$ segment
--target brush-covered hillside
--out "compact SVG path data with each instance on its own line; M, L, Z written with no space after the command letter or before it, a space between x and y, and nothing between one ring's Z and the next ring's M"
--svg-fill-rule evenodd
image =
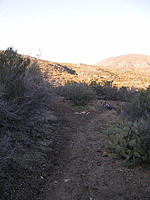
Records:
M109 58L100 62L95 65L78 64L64 63L59 63L42 60L41 59L37 59L37 61L42 71L47 71L49 76L49 80L56 86L61 85L63 85L68 81L84 82L89 83L93 81L95 81L98 83L102 84L107 81L109 81L113 82L113 85L119 87L126 86L124 87L146 88L149 86L150 68L150 56L134 54L132 55L128 55L120 56L112 58Z
M80 199L110 199L114 200L127 199L139 199L146 200L150 199L150 172L149 168L150 160L150 88L143 90L135 90L135 88L130 88L122 87L118 88L113 85L118 83L118 86L125 85L142 87L149 84L149 78L144 70L142 77L137 70L130 71L126 74L120 70L108 69L95 65L55 63L18 54L15 50L9 48L0 52L0 181L0 200L39 200L60 199L62 200L71 199L75 200ZM139 79L133 72L139 73ZM135 85L136 81L140 81L139 85Z
M129 87L134 86L132 87L141 88L145 88L149 86L150 68L150 56L146 55L138 54L128 54L130 55L125 55L114 57L109 58L101 61L96 64L98 66L108 70L112 71L117 74L119 78L115 79L114 81L116 85L121 85Z

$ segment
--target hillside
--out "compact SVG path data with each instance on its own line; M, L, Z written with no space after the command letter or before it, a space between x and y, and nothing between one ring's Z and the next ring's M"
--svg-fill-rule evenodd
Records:
M150 68L150 56L133 54L134 55L128 55L120 56L112 58L109 58L100 62L96 65L77 64L67 63L56 63L39 59L36 59L40 67L43 72L46 71L48 72L50 82L52 82L54 86L64 85L67 81L85 82L89 84L91 81L95 81L98 83L102 84L107 81L112 81L114 86L119 87L126 86L124 87L146 88L149 86Z
M150 56L146 55L138 54L131 54L127 55L123 55L115 57L108 58L101 61L94 65L89 65L81 63L77 64L71 63L60 63L39 59L33 58L35 57L30 57L32 62L36 61L40 67L41 71L44 72L46 71L49 77L49 81L51 82L53 86L57 86L64 85L67 81L84 82L90 84L93 80L103 85L105 81L109 81L113 83L113 86L119 87L126 86L124 87L146 88L150 85L149 81L150 73ZM23 55L21 57L27 57L29 56Z
M141 69L150 69L150 56L139 54L130 54L128 55L123 55L115 57L112 57L101 61L96 64L96 65L108 68L113 69L117 68L126 70Z
M56 88L55 86L63 85L66 81L70 80L79 82L84 81L90 83L93 79L101 83L112 80L114 85L117 81L121 85L126 77L131 79L131 72L125 77L123 72L122 77L119 70L115 72L98 66L93 66L82 64L77 64L55 63L30 57L31 62L24 56L19 54L11 48L0 54L0 84L1 88L0 105L0 181L0 200L79 200L97 200L101 199L122 200L127 199L150 200L150 169L149 165L150 161L150 130L149 126L150 122L150 93L149 89L137 92L123 88L119 89L110 86L107 82L103 87L94 83L90 86L81 83L79 84L75 83ZM129 79L129 84L134 83L137 77L133 77L133 82Z
M99 67L90 65L82 64L64 63L59 63L47 61L46 60L36 59L36 61L40 67L41 71L44 72L46 71L49 77L49 81L55 86L58 86L63 85L68 81L84 82L89 83L94 80L95 81L99 82L111 80L115 79L116 74L115 74L112 72ZM33 62L35 59L32 58Z

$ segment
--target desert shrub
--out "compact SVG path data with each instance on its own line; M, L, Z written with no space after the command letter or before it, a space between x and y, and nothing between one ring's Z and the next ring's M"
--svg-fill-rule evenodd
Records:
M93 80L90 84L90 88L91 86L92 88L95 92L98 98L100 99L104 99L105 98L105 94L104 87L98 83L97 83L94 81Z
M35 142L37 138L35 134L43 133L43 128L41 123L42 119L41 113L45 111L48 107L50 96L49 84L43 77L36 62L31 64L29 58L24 58L11 48L9 48L5 51L0 52L0 178L2 181L0 184L0 194L3 199L7 199L5 190L9 191L11 187L11 189L15 187L13 184L17 179L20 180L21 170L26 167L20 163L23 162L23 156L30 148ZM15 164L15 158L17 161L20 154L22 158L18 163L19 164ZM38 126L38 132L36 129Z
M11 101L16 97L23 95L24 91L24 85L23 81L22 81L28 66L30 65L30 61L28 58L24 59L15 51L11 48L8 48L7 50L0 53L0 88L3 95L3 97L2 98L7 101Z
M90 85L96 93L98 97L99 98L101 99L112 100L127 101L129 97L131 98L135 92L133 89L130 89L126 87L117 88L116 86L112 86L112 81L108 81L104 82L104 84L102 85L98 83L97 83L94 81L93 80L90 84Z
M80 83L70 82L65 85L65 86L61 88L61 94L66 100L70 100L75 105L86 105L92 101L96 99L96 94L92 88L92 87L89 86L85 83Z
M44 81L43 77L36 63L34 63L31 65L28 59L24 59L11 48L1 53L0 58L2 57L3 65L0 66L0 125L5 130L1 132L4 132L18 130L25 130L30 126L34 119L34 117L39 110L44 108L46 105L45 103L49 95L48 88L48 82Z
M101 85L100 83L96 83L96 81L92 81L90 84L90 85L96 93L99 98L101 99L114 100L116 99L117 93L118 91L116 87L112 87L112 81L107 81L103 84L105 85Z
M122 86L124 87L118 88L115 86L104 86L104 88L106 99L110 100L119 101L128 101L129 99L130 98L134 96L135 93L136 95L136 90L133 89L135 88L130 88L132 89Z
M125 104L122 108L122 112L123 116L133 121L136 120L143 118L146 119L150 117L150 93L149 88L146 90L142 90L138 92L137 91L134 95L130 96L129 101L125 103Z
M128 88L123 86L124 87L119 88L118 91L118 100L122 100L123 101L127 100L130 92L130 88L129 90Z
M105 95L105 99L110 100L118 100L118 91L117 87L113 86L114 87L110 86L104 86Z
M128 102L125 102L121 109L122 118L120 121L116 122L110 126L110 128L106 131L109 137L109 148L113 151L112 155L117 158L121 158L125 160L125 162L124 162L126 166L134 165L134 164L146 162L150 163L150 119L149 121L150 113L150 92L149 87L147 90L143 90L137 91L131 89L129 92L130 96L127 101Z
M109 137L109 142L105 146L111 150L111 154L113 158L121 159L125 159L124 160L123 164L126 166L130 166L141 163L146 162L146 163L150 163L150 127L149 122L142 120L141 120L134 122L125 120L121 120L113 123L106 132L107 133Z

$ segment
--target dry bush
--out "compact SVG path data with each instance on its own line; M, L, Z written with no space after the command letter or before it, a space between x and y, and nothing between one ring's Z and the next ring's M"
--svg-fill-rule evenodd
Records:
M40 134L44 134L43 127L43 115L40 114L43 113L48 109L49 105L49 101L51 97L50 84L45 79L40 71L38 66L35 62L31 64L29 58L23 58L15 51L11 48L8 49L0 53L0 177L1 181L0 188L0 194L3 199L7 199L5 191L8 191L12 192L10 188L15 188L14 182L18 180L21 173L22 167L24 169L26 160L25 161L24 156L25 152L31 150L36 143L35 143ZM14 172L17 173L14 177ZM19 158L20 154L22 156Z
M0 69L0 81L1 79L0 88L0 120L1 136L6 135L7 132L12 135L16 134L13 132L26 132L37 123L37 114L41 110L46 109L47 103L46 103L50 97L49 84L48 82L44 80L42 75L36 63L31 64L26 59L24 60L15 53L11 48L2 54L4 61ZM38 117L40 118L40 114Z
M59 92L66 100L70 100L74 105L82 106L86 105L92 101L96 99L96 94L94 90L90 86L85 83L78 83L74 82L70 82L65 85L65 86L60 88Z
M98 83L97 83L94 81L93 80L90 84L91 87L92 85L93 90L96 92L97 96L101 99L111 100L118 101L124 101L129 100L127 99L135 94L135 90L132 88L130 89L126 87L117 88L116 86L112 86L112 81L108 81L104 82L104 84L102 85Z
M131 96L129 100L122 108L122 112L123 116L133 121L138 120L142 118L144 119L148 119L150 116L150 92L149 88L146 90L142 90L137 92L133 95Z

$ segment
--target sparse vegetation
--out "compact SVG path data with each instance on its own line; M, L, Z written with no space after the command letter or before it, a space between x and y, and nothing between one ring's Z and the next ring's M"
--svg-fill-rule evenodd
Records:
M121 120L113 123L110 127L106 132L108 135L110 140L109 141L106 146L107 146L107 148L111 149L112 153L111 154L113 158L121 159L125 159L124 160L123 164L126 166L130 166L141 163L146 162L146 163L150 163L150 137L149 126L146 125L148 125L144 120L140 120L135 122L129 121Z
M130 69L130 65L124 69L122 65L120 68L111 67L113 68L107 68L102 66L90 65L79 65L67 63L54 63L46 61L38 60L38 63L42 70L48 69L49 74L50 74L55 86L58 86L63 85L68 81L74 81L79 83L82 82L89 84L93 81L96 81L98 84L103 85L103 83L108 82L112 82L112 86L114 86L118 88L124 87L129 88L137 88L139 89L144 88L144 89L148 87L149 85L150 70L149 67L145 67L145 64L142 64L142 67L138 65L139 67L131 68Z
M128 99L128 103L127 101L122 108L122 119L119 121L111 125L107 132L109 136L110 141L108 146L112 149L112 155L117 158L121 158L125 159L125 165L128 166L134 165L138 163L150 163L150 123L149 119L150 115L150 92L149 88L146 90L141 90L135 93L132 97Z
M30 164L35 162L35 156L32 157L33 144L37 139L39 137L39 133L44 134L44 122L42 127L41 120L43 123L43 117L44 116L40 115L48 109L48 102L50 98L49 84L43 77L36 62L31 64L29 58L23 58L15 51L11 48L8 48L7 50L0 53L0 177L1 181L0 186L0 196L4 199L15 199L15 191L19 186L19 184L16 185L17 180L22 185L21 180L27 181L31 181L32 178L26 179L32 170ZM25 196L20 196L21 199L26 199ZM23 175L25 171L28 172L28 175ZM21 192L20 195L24 195ZM36 184L38 185L38 181ZM34 188L34 184L32 188Z
M126 101L130 98L136 93L136 89L132 88L131 89L123 86L120 88L115 87L117 86L113 86L113 81L106 81L101 84L100 83L96 83L96 81L92 81L90 84L96 93L99 99L111 100L118 101Z
M64 87L61 87L61 95L65 98L63 99L69 100L75 105L82 106L86 105L92 101L96 99L96 94L92 88L92 87L89 86L85 83L68 82Z
M20 199L24 200L31 199L36 199L40 191L40 186L51 169L57 165L57 156L62 156L65 145L61 149L61 143L65 144L69 138L65 136L66 132L74 131L73 129L74 123L69 127L62 115L68 105L69 118L72 114L71 124L75 118L80 126L79 118L84 120L84 125L81 131L88 121L92 124L88 128L88 137L92 137L92 142L97 140L90 135L90 130L93 130L93 135L95 134L95 125L98 126L98 120L94 124L93 115L97 114L97 120L105 108L97 101L95 107L85 106L94 101L100 99L117 101L119 106L120 101L123 106L117 109L113 107L119 114L119 119L111 124L106 132L108 135L109 141L106 145L110 152L113 158L122 159L125 166L132 166L136 164L146 163L150 163L150 88L142 89L148 86L149 76L149 72L141 77L141 69L123 71L118 69L116 70L105 69L101 67L82 64L78 65L74 64L63 64L50 62L19 55L18 53L11 48L6 49L8 50L0 52L0 177L1 181L0 186L0 194L2 200ZM106 115L104 119L100 119L101 125L100 129L103 130L103 122L108 119ZM71 107L71 105L61 99L70 101L75 106ZM59 111L58 115L61 119L59 122L55 112ZM58 99L57 95L64 96ZM107 151L102 156L107 156ZM48 163L52 159L52 164ZM103 135L99 136L102 140ZM50 104L53 100L53 106ZM66 128L63 133L63 127ZM137 84L137 79L139 80L138 85ZM136 88L131 86L138 86ZM108 112L114 112L109 110Z
M147 90L140 90L136 92L134 96L130 96L129 100L122 108L122 115L129 119L133 121L138 120L142 118L142 119L147 120L150 116L150 88L145 89Z

